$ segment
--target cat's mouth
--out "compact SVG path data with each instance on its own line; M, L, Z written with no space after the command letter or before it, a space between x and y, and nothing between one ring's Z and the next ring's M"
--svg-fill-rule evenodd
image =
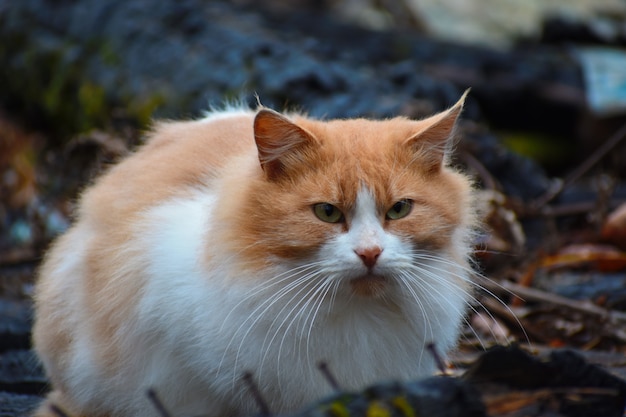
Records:
M352 279L349 281L352 291L357 295L365 297L373 297L375 298L380 296L384 293L389 282L387 278L381 275L367 274L360 277Z

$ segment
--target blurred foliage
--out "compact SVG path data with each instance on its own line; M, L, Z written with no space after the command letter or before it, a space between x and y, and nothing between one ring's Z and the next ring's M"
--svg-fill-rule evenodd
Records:
M506 147L516 153L530 158L536 161L542 166L553 173L567 167L576 156L576 146L561 137L553 136L532 132L501 132L499 136Z
M5 41L0 44L0 61L5 63L0 69L0 89L4 92L0 97L0 105L17 115L32 128L46 131L55 139L67 140L78 133L87 131L95 127L104 129L114 127L117 119L123 118L125 123L141 128L147 126L154 111L165 99L157 93L139 98L127 97L123 100L119 96L106 91L103 86L89 76L88 63L93 62L93 56L99 57L98 61L104 67L116 67L119 61L112 49L105 44L95 40L79 43L67 39L62 41L50 38L47 42L33 43L31 38L16 32L12 36L4 37Z

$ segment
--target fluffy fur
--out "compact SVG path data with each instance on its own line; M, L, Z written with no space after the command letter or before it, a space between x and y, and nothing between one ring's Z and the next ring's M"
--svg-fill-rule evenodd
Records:
M172 415L245 416L259 411L240 379L244 371L251 371L273 413L293 411L331 391L315 364L326 360L343 388L356 389L379 380L417 378L434 372L434 362L424 346L433 340L442 352L454 346L469 295L468 238L472 224L473 203L468 178L447 166L446 158L463 100L449 110L418 122L402 118L380 121L362 119L319 121L296 115L285 116L267 109L212 112L200 121L158 123L144 146L108 172L83 194L74 226L54 244L42 266L36 291L35 347L55 388L36 415L49 416L49 401L75 416L157 416L145 393L152 387ZM338 222L324 221L314 207L322 202L322 213L340 213ZM405 204L413 206L397 220L389 217Z

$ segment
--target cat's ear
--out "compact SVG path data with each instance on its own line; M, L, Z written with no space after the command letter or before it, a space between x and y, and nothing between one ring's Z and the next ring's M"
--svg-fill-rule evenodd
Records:
M257 114L254 121L254 134L260 162L261 166L269 180L275 180L281 178L286 172L287 168L301 160L302 151L314 141L310 134L282 115L272 110L266 109L262 109Z
M444 111L419 122L420 130L406 141L406 142L419 157L414 159L420 163L420 167L427 172L432 173L439 171L447 162L447 158L452 148L458 118L463 108L467 94L470 92L468 88L454 106Z

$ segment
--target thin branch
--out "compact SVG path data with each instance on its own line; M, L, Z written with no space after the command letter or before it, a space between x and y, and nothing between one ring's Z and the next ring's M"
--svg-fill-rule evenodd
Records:
M59 417L70 417L68 413L67 413L55 404L53 403L49 403L48 407L52 413Z
M322 361L318 363L318 367L321 372L329 384L335 391L339 391L341 390L339 385L336 379L332 373L330 371L327 363Z
M436 348L435 343L431 343L433 342L427 344L426 348L429 350L435 361L436 366L443 375L447 375L447 373L445 365L443 361Z
M539 301L580 312L605 319L623 323L626 323L626 313L606 309L596 305L588 301L574 300L534 288L524 286L507 281L505 281L500 284L483 284L491 287L490 290L495 292L504 289L527 301Z
M555 217L576 215L587 214L597 208L598 204L596 201L582 201L575 203L570 203L553 206L546 205L539 211L531 214L546 217ZM625 201L622 199L609 199L607 202L609 209L617 207Z
M484 188L492 190L496 190L501 191L498 183L485 166L475 157L469 152L466 151L461 153L460 157L470 169L474 170L483 183Z
M154 389L150 389L147 391L147 395L151 402L159 413L161 417L172 417L171 415L160 400L155 390Z
M270 416L271 414L268 404L263 397L258 387L254 381L252 373L248 372L245 372L242 377L242 379L248 388L250 392L254 398L260 410L260 416Z
M626 124L625 124L597 149L561 182L556 186L551 188L543 195L530 204L531 211L538 211L560 194L565 189L585 174L621 142L626 138Z

